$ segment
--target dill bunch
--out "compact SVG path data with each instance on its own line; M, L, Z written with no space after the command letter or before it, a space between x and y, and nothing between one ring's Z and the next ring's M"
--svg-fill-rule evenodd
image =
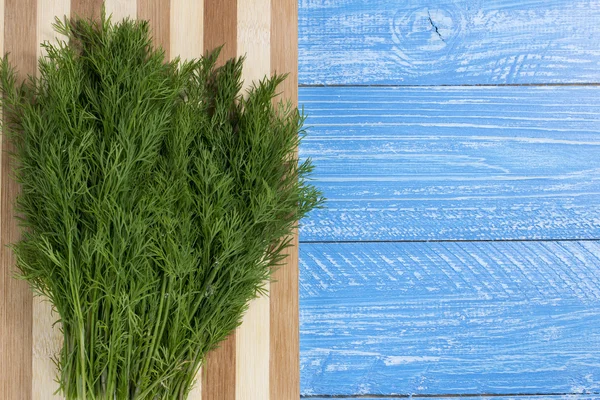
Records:
M273 76L254 84L244 96L241 92L242 59L233 59L216 68L217 51L196 60L167 62L163 51L152 47L147 21L126 20L115 25L104 15L100 21L56 19L55 29L69 39L58 44L42 43L47 55L39 60L39 76L20 83L6 56L0 66L0 88L3 94L4 130L12 144L15 176L22 189L15 202L23 238L13 245L18 267L35 292L47 296L60 316L64 345L57 359L60 389L67 399L185 399L206 356L238 326L250 300L264 293L264 286L284 258L282 251L290 244L290 235L301 217L322 203L321 194L306 181L312 167L309 161L299 162L295 151L303 134L303 116L288 102L275 104L276 89L285 76Z

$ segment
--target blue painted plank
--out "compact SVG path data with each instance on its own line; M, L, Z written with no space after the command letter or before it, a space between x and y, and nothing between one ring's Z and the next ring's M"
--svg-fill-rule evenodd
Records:
M447 397L435 396L434 400L455 400L458 398L473 400L596 400L600 399L600 395L596 394L592 394L588 395L547 395L529 396L525 395L507 396L465 396L459 397L455 396ZM301 396L301 398L315 400L330 400L333 398L340 400L349 400L358 398L356 397L325 397ZM362 397L361 395L360 400L375 400L401 398L407 398L406 396L400 397ZM431 399L431 397L418 397L412 396L411 399Z
M600 393L600 242L510 242L301 244L300 249L300 279L301 382L303 395L351 395L412 394L431 395L486 394Z
M498 84L600 82L600 23L600 2L593 0L490 0L432 0L425 2L418 0L399 1L395 0L299 0L299 83L304 84L399 84L408 85L471 84Z
M600 97L600 87L444 87L440 88L300 88L300 101L308 116L306 123L309 133L300 147L300 156L312 158L315 166L314 182L328 198L327 208L313 212L301 225L301 241L446 240L550 239L591 239L600 237Z

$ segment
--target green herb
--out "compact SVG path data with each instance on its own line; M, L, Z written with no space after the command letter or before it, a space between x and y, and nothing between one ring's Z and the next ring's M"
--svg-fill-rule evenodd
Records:
M241 95L242 59L234 59L216 68L217 51L197 60L165 62L164 51L152 48L147 21L125 21L116 25L103 15L101 22L56 20L55 30L68 37L68 42L42 44L48 55L39 61L40 76L19 84L6 56L0 67L4 129L14 146L16 178L23 188L16 202L23 238L13 246L19 269L35 291L48 297L60 316L64 345L58 360L60 389L68 399L185 399L205 355L238 326L250 300L261 294L274 269L281 264L296 222L322 202L321 194L305 180L312 169L310 162L299 162L295 151L303 134L303 118L292 104L272 101L284 76L266 78Z

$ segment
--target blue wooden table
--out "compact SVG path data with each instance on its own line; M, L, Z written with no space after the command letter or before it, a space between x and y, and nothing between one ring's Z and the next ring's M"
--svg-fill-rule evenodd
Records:
M300 103L306 111L309 135L301 145L300 156L314 159L316 184L328 199L327 208L314 212L302 223L300 239L301 389L304 398L391 398L406 397L522 399L600 399L600 119L600 1L584 0L489 0L373 1L363 0L299 0Z

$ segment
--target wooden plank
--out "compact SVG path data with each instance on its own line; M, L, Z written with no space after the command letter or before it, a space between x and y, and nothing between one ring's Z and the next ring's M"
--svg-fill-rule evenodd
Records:
M426 2L415 0L400 2L393 0L372 1L358 0L325 1L321 0L300 0L299 29L300 83L305 84L410 84L427 85L450 84L510 84L535 83L600 82L598 41L600 37L600 3L592 0L563 1L559 0L500 0L484 2L476 0L434 0Z
M244 316L242 325L236 330L236 353L235 357L236 377L236 400L270 400L270 362L270 299L267 295L250 302L248 310ZM242 76L244 81L242 90L244 91L251 87L253 82L257 82L270 74L271 66L270 62L271 18L271 0L255 0L248 2L239 2L237 9L237 54L246 57ZM267 284L267 291L271 285Z
M80 18L99 20L100 18L102 8L103 0L71 0L70 9L72 17L82 17ZM107 13L110 14L108 10L108 3L107 6ZM109 3L110 0L106 2Z
M204 0L204 40L203 47L205 52L210 51L219 46L223 45L218 61L221 64L237 55L237 0ZM236 336L234 332L215 350L210 353L203 368L202 384L202 400L236 400Z
M203 365L201 388L202 400L222 400L236 399L236 366L235 362L236 346L235 334L231 334L230 337L221 343L219 348L210 353L204 366Z
M105 0L105 6L107 15L111 15L112 21L114 22L118 22L123 19L128 18L135 19L137 16L137 0Z
M203 37L204 33L203 28L203 1L177 0L171 0L170 21L170 47L172 56L179 56L183 59L188 59L197 58L203 54Z
M240 3L237 8L237 55L245 57L244 67L242 79L244 80L243 91L247 89L251 86L252 82L257 82L271 74L271 0L254 0L250 2ZM260 14L257 10L261 10Z
M271 286L270 353L271 357L270 364L271 377L270 382L270 400L298 400L300 393L299 351L298 254L298 233L294 232L291 245L286 251L287 255L285 262L279 270L274 273L273 278L275 282ZM297 75L298 67L298 10L297 0L272 1L271 16L271 73L290 73L280 89L283 99L297 106L298 92L298 79Z
M493 394L600 393L600 241L588 242L507 242L302 244L301 249L301 369L302 395L366 395L393 394L448 395L489 393Z
M114 22L126 17L138 17L150 20L156 40L164 46L167 53L185 52L187 57L197 56L205 43L211 48L217 47L219 38L236 38L240 43L240 50L246 48L252 51L247 62L246 79L259 78L271 71L270 41L272 36L270 31L271 15L269 11L271 5L269 0L258 0L247 6L245 11L232 6L235 2L226 3L214 0L208 7L209 13L205 15L203 2L199 4L175 0L158 3L145 1L138 2L126 0L106 0L106 12L112 14ZM235 336L222 344L221 350L213 353L208 361L204 381L205 387L201 394L198 389L191 394L191 398L221 399L234 398L268 398L273 389L269 384L270 355L270 304L267 298L261 300L261 316L256 320L248 316L252 320L245 331L253 333L246 335L245 347L261 355L264 369L257 368L257 360L244 353L246 368L242 365L237 366L240 373L236 373L236 351L239 356L245 346L236 346ZM36 305L40 310L38 339L33 348L33 352L39 359L34 362L34 368L45 376L36 374L33 397L44 398L48 393L48 379L53 371L40 367L41 361L58 347L58 341L53 339L51 330L42 328L42 317L50 321L51 317L47 305ZM65 4L55 2L41 5L41 0L37 0L40 4L41 15L38 24L41 28L46 19L59 7L72 5L71 12L85 17L98 18L101 8L98 2L83 0L64 0ZM298 324L296 319L290 332L295 332L296 340L292 342L292 355L298 362ZM227 42L221 59L237 55L236 43ZM283 368L278 377L285 377L286 371L298 371L298 365ZM283 297L295 299L295 309L291 313L297 317L297 297L289 293ZM45 38L48 34L47 29L38 29L38 38ZM289 46L289 38L278 39L279 46ZM188 47L191 32L198 42ZM253 13L257 7L268 11L259 15ZM279 311L286 312L286 303L279 304ZM3 321L7 303L2 301ZM292 389L298 387L296 375ZM230 28L228 32L224 32L222 24ZM236 19L240 19L240 28L238 32ZM6 186L2 186L2 195L6 194ZM288 381L281 381L279 385L287 385ZM260 343L255 338L262 334ZM279 345L279 350L288 348ZM2 275L2 286L6 286ZM284 335L277 339L288 339ZM186 23L194 26L186 28ZM295 64L297 55L293 53ZM255 333L253 327L259 327ZM195 6L191 11L188 6ZM297 18L294 12L292 19ZM297 275L297 264L294 270ZM183 13L186 18L180 18Z
M30 399L32 391L32 294L26 282L13 278L16 272L14 255L7 245L17 242L20 237L19 230L13 211L13 203L19 191L19 185L11 178L12 170L12 162L7 154L14 148L3 136L0 184L2 188L0 203L0 293L1 298L0 335L0 394L1 399ZM29 28L36 25L37 0L4 0L4 51L9 54L9 60L17 70L20 78L25 79L28 74L34 75L36 70L36 31Z
M33 297L33 315L32 338L33 342L32 355L32 373L34 378L32 382L32 400L39 400L60 399L65 397L54 394L59 387L57 383L58 374L55 362L58 357L62 347L63 339L59 324L56 324L59 319L59 315L54 310L47 298L43 297ZM71 16L71 0L59 0L50 2L42 0L37 1L37 38L36 43L48 42L55 43L59 40L66 40L65 36L57 34L52 27L56 17ZM42 47L38 45L36 57L40 58L46 55ZM93 11L89 10L90 14L82 14L80 9L79 16L93 16Z
M170 0L137 0L137 18L149 21L154 44L157 47L161 47L165 52L166 58L169 58L170 46Z
M506 396L488 396L484 395L480 396L452 396L448 397L444 396L434 396L436 397L425 396L421 397L417 396L389 396L367 397L358 397L363 400L399 399L400 398L423 399L448 400L456 400L457 398L475 400L598 400L598 394L575 394L553 395L532 395L534 396L516 394L518 395ZM333 397L324 397L302 396L301 399L322 400L328 400L334 398L340 400L347 400L356 399L357 397L343 397L339 396Z
M302 88L300 101L309 117L306 122L309 132L300 149L301 157L311 157L315 165L315 184L323 190L328 201L326 209L314 211L301 225L301 240L308 241L387 240L463 240L600 238L600 106L596 100L600 94L599 87L444 87L440 88Z
M288 99L294 104L297 104L298 94L298 72L299 68L298 63L298 0L281 0L272 2L271 17L271 72L274 74L288 74L287 78L283 83L280 89L283 98Z
M204 0L204 51L211 51L219 46L223 46L221 53L217 63L222 63L231 58L237 56L237 0Z

